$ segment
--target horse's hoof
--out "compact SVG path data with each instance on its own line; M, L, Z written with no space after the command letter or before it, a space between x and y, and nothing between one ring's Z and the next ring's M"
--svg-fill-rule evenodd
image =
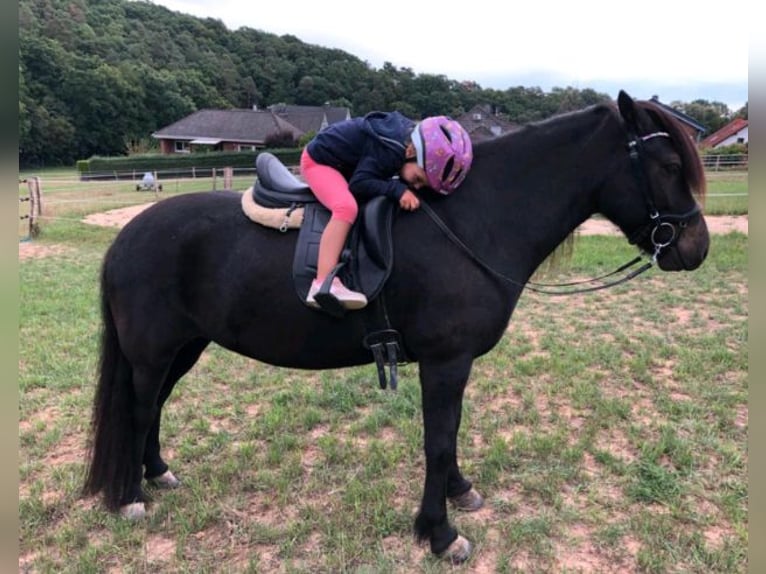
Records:
M161 475L153 478L148 481L156 486L161 488L172 489L179 487L182 483L175 477L171 471L167 470Z
M450 498L450 502L457 510L469 512L479 511L484 505L484 499L473 487L470 490L461 495Z
M136 521L141 520L145 518L146 514L145 504L142 502L136 502L129 504L125 505L120 508L120 514L122 517L132 521Z
M453 564L460 564L466 561L470 556L472 551L472 547L469 541L460 535L458 535L457 539L443 552L439 556L441 559L448 560Z

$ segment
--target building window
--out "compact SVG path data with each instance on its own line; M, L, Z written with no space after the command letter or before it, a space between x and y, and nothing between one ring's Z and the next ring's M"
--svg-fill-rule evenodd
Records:
M745 142L744 137L738 137L737 139L737 143L740 144L744 144Z
M237 151L255 151L256 147L252 144L237 144Z
M190 149L189 142L187 141L175 141L175 152L178 153L190 153Z

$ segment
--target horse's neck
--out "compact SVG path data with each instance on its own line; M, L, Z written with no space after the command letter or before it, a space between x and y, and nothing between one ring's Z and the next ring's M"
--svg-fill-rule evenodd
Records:
M495 253L494 259L509 261L523 273L531 273L580 224L593 214L597 205L597 192L613 158L615 136L620 128L614 114L606 108L596 108L589 111L576 113L530 126L516 133L477 146L474 168L476 174L463 194L459 191L454 195L462 197L450 208L453 213L472 213L470 224L478 231L472 233L481 251ZM466 230L468 222L459 226Z

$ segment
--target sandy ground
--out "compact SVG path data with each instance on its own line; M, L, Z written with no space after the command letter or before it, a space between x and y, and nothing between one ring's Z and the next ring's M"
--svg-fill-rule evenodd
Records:
M153 204L149 203L88 215L83 221L90 224L120 228L136 215ZM748 216L708 216L706 219L710 232L714 234L723 234L736 231L748 234ZM33 241L19 242L19 260L31 257L40 257L59 254L65 252L67 248L63 246L39 244ZM606 220L598 219L589 219L579 229L579 233L583 235L618 235L619 231L615 226Z

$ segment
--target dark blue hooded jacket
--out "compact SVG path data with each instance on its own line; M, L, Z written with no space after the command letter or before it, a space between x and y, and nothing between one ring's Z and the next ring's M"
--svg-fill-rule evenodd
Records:
M308 153L315 162L335 168L345 177L353 194L362 198L384 195L397 202L408 186L403 182L392 178L398 174L405 162L405 150L415 123L398 112L371 112L365 116L335 123L320 132L307 146Z

